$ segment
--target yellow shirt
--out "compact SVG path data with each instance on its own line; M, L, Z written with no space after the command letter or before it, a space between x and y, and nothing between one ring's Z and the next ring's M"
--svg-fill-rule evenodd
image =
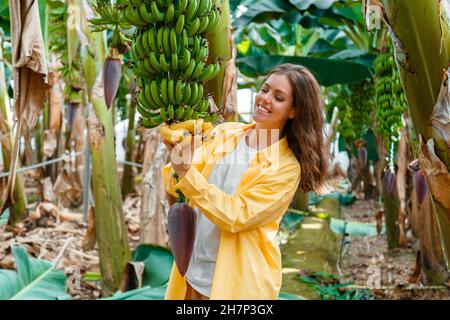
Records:
M290 204L300 182L300 166L285 137L268 147L257 152L255 157L249 162L249 167L243 174L235 195L226 194L214 184L209 184L207 180L215 162L236 147L236 142L250 129L256 124L244 124L236 122L226 122L216 127L206 138L202 146L194 151L193 164L184 177L177 183L172 176L173 170L170 163L164 167L162 171L165 189L176 197L175 189L180 189L189 200L189 204L200 209L221 231L221 235L210 299L277 299L281 285L282 275L281 255L276 236L281 219ZM186 291L186 281L180 274L174 262L166 293L165 299L184 299Z

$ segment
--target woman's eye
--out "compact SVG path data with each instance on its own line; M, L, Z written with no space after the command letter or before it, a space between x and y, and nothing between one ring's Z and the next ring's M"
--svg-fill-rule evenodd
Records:
M268 90L264 88L261 88L261 91L265 93L269 91Z
M276 100L278 101L282 101L282 97L278 96L276 96Z

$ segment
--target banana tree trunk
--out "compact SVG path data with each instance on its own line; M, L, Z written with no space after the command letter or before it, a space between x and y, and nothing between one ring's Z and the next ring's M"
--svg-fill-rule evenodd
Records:
M126 141L126 149L125 160L129 162L133 161L134 150L135 140L135 124L136 102L132 97L128 103L129 108L129 112L128 127ZM134 188L133 171L133 167L129 165L124 165L124 168L122 182L122 195L124 199L128 194L133 192Z
M13 139L12 132L9 120L10 120L10 107L9 96L8 96L6 83L2 49L0 44L0 143L2 154L4 168L9 168L11 159L11 155L13 148ZM13 194L14 196L14 203L10 205L10 215L8 224L13 225L18 222L22 218L26 211L27 199L24 189L24 186L20 175L16 175ZM0 203L0 215L1 213L1 208L6 204ZM2 42L2 38L0 36L0 43Z
M119 288L122 275L126 265L130 260L131 256L124 216L116 163L114 145L114 131L112 115L112 109L108 110L105 103L103 87L102 67L106 57L105 34L97 33L91 33L87 27L87 20L93 18L88 11L81 10L82 14L82 22L86 28L83 30L89 39L89 52L83 56L83 66L90 103L88 118L88 133L92 164L92 183L95 208L95 222L96 238L98 242L102 280L102 296L108 296L112 294ZM84 2L83 9L89 8L87 2ZM94 53L95 57L90 54Z
M434 0L424 1L402 0L381 0L382 9L386 22L390 25L394 42L397 62L415 130L418 136L423 139L421 150L425 150L427 145L427 151L419 154L421 167L430 188L439 223L439 228L448 262L450 261L450 201L448 197L450 190L450 158L449 154L450 142L450 129L448 117L450 110L450 95L447 90L443 95L442 100L438 98L443 82L444 75L443 70L447 70L450 60L450 6L448 1Z
M143 174L142 192L140 218L140 242L145 243L156 244L162 246L167 246L168 242L167 226L166 225L168 210L170 205L167 201L166 197L166 193L163 186L161 171L162 167L168 162L168 153L167 149L161 141L160 135L158 129L152 129L146 132L145 136L144 157L143 161L144 165Z
M388 246L389 250L395 248L399 246L399 238L400 234L398 225L399 211L399 202L397 194L393 197L388 194L385 184L383 182L382 187L382 199L384 207L384 211L386 226L386 231Z
M412 200L412 210L414 214L421 217L421 222L418 228L419 230L419 238L421 257L422 271L423 269L422 282L427 285L438 285L443 283L446 279L446 267L445 258L440 241L437 218L435 210L429 194L426 197L423 203L419 204L416 193L413 191Z

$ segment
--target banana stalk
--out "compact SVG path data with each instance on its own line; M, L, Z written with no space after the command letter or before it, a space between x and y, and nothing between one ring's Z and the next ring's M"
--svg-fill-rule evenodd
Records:
M210 44L208 62L214 61L219 58L223 59L218 76L207 83L206 87L206 91L213 94L215 104L221 108L223 100L223 88L226 62L231 59L232 54L230 44L230 34L229 30L230 26L230 22L229 1L223 0L215 0L214 4L220 7L221 11L219 26L212 32L205 35Z

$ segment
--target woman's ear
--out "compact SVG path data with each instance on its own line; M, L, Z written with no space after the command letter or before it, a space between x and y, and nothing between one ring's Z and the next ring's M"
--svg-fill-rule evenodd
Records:
M297 114L297 110L296 109L292 109L289 114L288 117L289 119L293 119L295 118Z

